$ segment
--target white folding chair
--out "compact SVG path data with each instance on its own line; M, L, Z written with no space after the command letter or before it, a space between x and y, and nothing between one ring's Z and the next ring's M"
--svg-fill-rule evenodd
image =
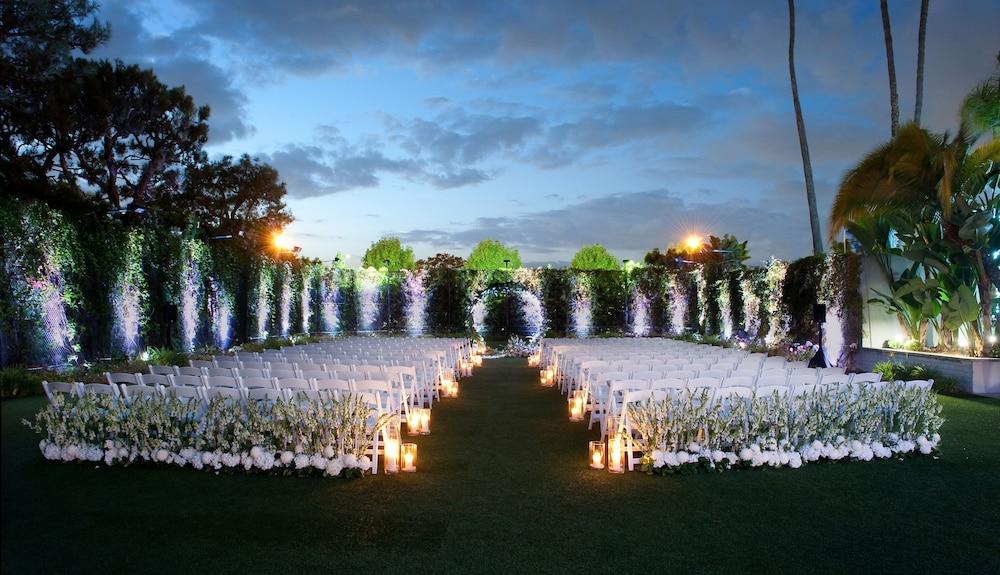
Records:
M235 378L230 376L229 377L223 376L204 376L204 380L206 387L213 388L226 388L239 389L240 387L239 381Z
M145 374L139 373L137 377L140 385L153 386L159 385L164 386L171 386L169 375L151 374Z
M149 364L148 367L150 374L157 375L177 375L177 366L167 366L153 365Z
M80 387L81 395L106 395L117 399L120 395L120 390L117 385L101 383L85 383Z
M857 373L852 375L849 382L850 384L855 385L878 382L881 381L881 374L867 372L865 373Z
M247 377L245 378L239 378L239 382L243 388L250 390L255 389L277 389L273 379L262 377Z
M130 385L137 385L141 383L139 378L141 374L127 373L116 373L106 372L105 376L108 384L113 385L123 384Z
M131 402L133 399L142 397L151 398L156 398L163 397L163 387L159 385L148 385L142 384L132 385L120 384L121 394L126 402Z
M56 395L69 396L81 397L80 382L55 382L43 381L42 386L51 404L55 403Z
M184 375L172 375L168 377L171 387L205 387L205 382L202 376Z

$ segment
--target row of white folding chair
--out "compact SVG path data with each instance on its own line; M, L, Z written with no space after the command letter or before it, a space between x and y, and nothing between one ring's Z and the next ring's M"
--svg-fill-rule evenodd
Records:
M81 397L87 394L103 395L107 395L117 398L121 395L118 387L113 385L98 383L68 382L51 382L43 379L42 385L44 392L51 403L55 402L57 396L62 395Z

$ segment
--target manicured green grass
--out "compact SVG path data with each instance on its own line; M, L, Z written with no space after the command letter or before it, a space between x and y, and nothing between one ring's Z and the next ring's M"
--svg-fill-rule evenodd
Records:
M291 573L405 569L409 572L596 572L819 573L1000 573L1000 400L942 397L947 419L940 456L876 462L808 465L798 470L758 470L662 477L633 473L617 476L586 469L586 426L565 421L565 402L555 389L542 389L524 360L489 360L473 379L463 381L461 397L435 406L431 436L419 438L419 473L388 477L381 475L353 481L256 475L220 475L183 469L109 468L44 462L37 450L37 440L19 422L44 404L40 397L2 403L2 573L65 573L88 572Z

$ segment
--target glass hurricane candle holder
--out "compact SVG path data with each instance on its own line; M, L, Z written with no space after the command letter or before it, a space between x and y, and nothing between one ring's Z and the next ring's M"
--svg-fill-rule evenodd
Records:
M591 469L604 469L605 465L604 461L605 455L605 444L601 441L589 441L589 452L590 456L589 461L589 465Z
M569 397L569 420L572 422L578 422L583 420L585 398L586 392L582 390L574 390Z
M621 435L616 432L613 432L608 444L608 468L611 473L624 473L624 458L623 443Z
M402 472L416 472L417 445L415 443L403 443L401 446Z
M431 408L422 408L418 410L420 411L419 418L419 431L420 435L430 435L430 430Z
M473 358L474 366L477 367L481 367L483 364L483 356L481 355L474 355Z
M407 433L411 436L420 434L421 419L419 409L411 409L407 415Z
M401 441L399 423L397 421L387 427L384 448L385 459L384 465L386 474L393 474L398 472L400 452L400 445Z

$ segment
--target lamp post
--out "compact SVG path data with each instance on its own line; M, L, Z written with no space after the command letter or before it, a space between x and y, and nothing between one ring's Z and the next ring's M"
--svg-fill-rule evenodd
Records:
M390 261L384 258L383 262L386 268L386 308L385 323L386 331L389 331L391 327L391 286L390 277L391 271L389 267Z
M625 316L624 329L626 334L628 333L629 327L630 300L630 288L628 264L630 260L628 259L622 259L623 267L624 285L625 287L624 292Z
M510 327L510 294L508 293L504 299L505 303L505 334L509 339L511 330ZM506 273L509 269L510 259L504 259L504 269Z

